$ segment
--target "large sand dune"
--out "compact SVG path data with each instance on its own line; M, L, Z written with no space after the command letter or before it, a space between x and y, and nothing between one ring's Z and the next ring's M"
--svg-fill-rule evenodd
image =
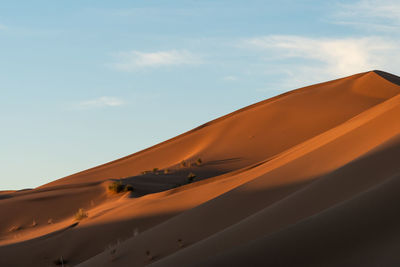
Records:
M0 192L0 266L99 266L379 266L400 266L400 113L400 78L382 71L371 71L332 81L301 88L252 105L205 124L170 140L123 158L52 182L31 190ZM115 181L133 186L133 192L112 193L108 188ZM89 217L78 220L73 216L82 207Z

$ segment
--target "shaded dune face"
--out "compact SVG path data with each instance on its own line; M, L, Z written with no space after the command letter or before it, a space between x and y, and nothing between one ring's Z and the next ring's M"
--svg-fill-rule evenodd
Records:
M263 101L234 112L150 148L106 164L60 179L31 190L0 192L0 266L56 266L61 260L68 266L263 266L399 266L400 220L395 203L399 203L400 149L400 77L381 71L371 71L328 82L301 88ZM133 188L132 192L111 192L109 187L115 181ZM77 219L74 215L81 207L86 215Z

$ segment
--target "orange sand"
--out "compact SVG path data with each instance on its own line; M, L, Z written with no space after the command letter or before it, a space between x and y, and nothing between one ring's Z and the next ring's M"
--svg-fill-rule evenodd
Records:
M160 144L123 158L52 182L31 190L0 192L0 266L56 266L61 256L66 266L354 266L400 266L400 213L398 207L400 200L400 78L380 71L371 71L332 81L298 89L241 109ZM109 191L108 186L116 179L131 185L135 191L116 194ZM72 215L83 207L89 216L77 222ZM196 175L191 183L187 177L190 172ZM159 169L146 174L141 171Z

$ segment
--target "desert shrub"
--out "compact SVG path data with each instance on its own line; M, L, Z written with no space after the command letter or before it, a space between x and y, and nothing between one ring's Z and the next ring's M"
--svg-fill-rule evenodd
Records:
M107 249L109 253L111 261L114 261L116 258L116 254L119 246L119 242L118 240L116 244L109 245Z
M23 228L20 226L12 226L9 230L9 232L13 232L21 230Z
M181 167L186 167L187 165L186 161L184 160L182 160L180 164Z
M148 260L151 261L154 259L154 255L151 255L153 254L149 251L151 250L146 250L146 255Z
M112 183L111 183L108 188L109 190L110 191L114 193L119 193L123 191L125 186L123 185L121 181L116 181Z
M124 190L126 191L130 191L130 192L134 191L134 189L132 185L128 184L129 185L126 185Z
M201 165L203 161L201 160L203 159L199 158L196 160L196 165L199 166Z
M75 219L79 221L80 220L84 219L88 217L88 214L84 209L80 208L76 214L75 212Z
M134 187L132 185L128 184L126 185L124 184L120 181L116 181L112 183L111 183L108 188L112 193L117 193L117 194L122 192L126 192L130 191L130 192L134 191Z
M156 173L158 170L158 168L153 168L153 172Z
M54 260L54 264L58 266L60 265L63 266L69 262L66 260L61 256L59 259Z
M139 229L137 228L136 227L133 231L133 236L138 236L139 234Z
M188 181L189 183L193 182L193 181L196 176L195 174L191 172L191 173L188 174L187 179L188 177Z
M164 169L164 174L168 174L169 173L169 169Z

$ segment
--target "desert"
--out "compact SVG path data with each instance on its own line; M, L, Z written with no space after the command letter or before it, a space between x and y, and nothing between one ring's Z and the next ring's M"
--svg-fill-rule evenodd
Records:
M32 189L0 191L0 266L270 266L399 266L400 216L398 205L400 201L400 78L384 71L374 70L293 90L243 108L204 124L185 133L125 157L53 181Z

